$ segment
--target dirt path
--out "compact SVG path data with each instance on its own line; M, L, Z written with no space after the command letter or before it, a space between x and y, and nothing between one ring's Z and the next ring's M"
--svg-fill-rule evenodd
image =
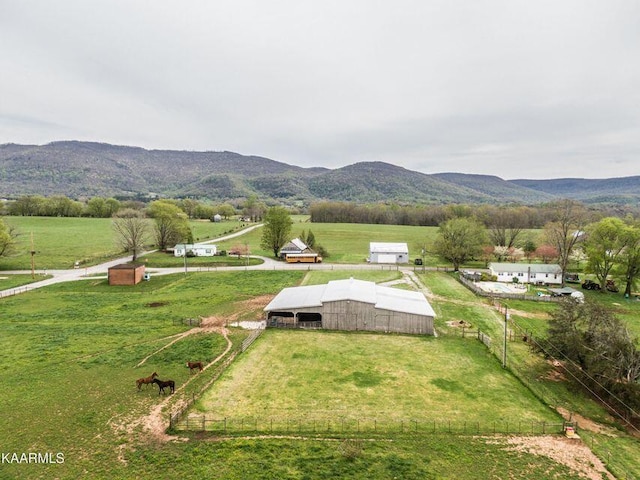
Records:
M113 429L120 432L125 432L130 441L118 447L118 457L121 462L126 463L124 453L131 445L136 444L135 440L144 437L144 442L157 442L162 443L170 441L183 441L184 439L166 434L167 425L163 420L163 412L170 406L174 409L182 408L187 403L187 399L178 395L182 391L198 376L196 374L175 390L175 394L164 397L159 403L152 406L146 414L133 419L123 418L116 422L110 422ZM203 319L201 327L193 328L176 336L169 337L171 341L142 360L138 365L141 365L152 356L173 344L186 336L201 333L216 333L222 335L227 343L225 350L217 357L203 367L203 372L221 361L228 353L232 347L232 342L229 338L229 333L225 326L226 320L215 317Z

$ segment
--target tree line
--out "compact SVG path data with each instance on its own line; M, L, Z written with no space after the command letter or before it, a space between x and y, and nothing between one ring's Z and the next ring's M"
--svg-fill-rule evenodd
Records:
M18 216L40 216L111 218L121 209L144 210L153 202L143 202L139 200L121 200L111 197L94 197L84 200L76 200L63 196L57 196L45 197L37 195L26 195L13 200L6 200L0 204L0 213L5 215ZM179 208L191 219L212 219L217 213L224 218L228 218L244 211L242 204L235 206L228 203L215 204L207 203L192 199L163 199L162 201L174 204Z
M523 229L516 216L497 214L493 217L482 219L472 216L455 217L440 223L436 240L431 248L436 254L453 264L456 271L465 263L474 259L484 259L487 263L492 257L501 262L505 257L515 262L523 257L537 256L546 263L553 261L558 263L562 271L563 284L571 262L584 262L584 271L594 275L602 291L605 291L606 281L612 277L622 280L625 285L624 293L628 298L634 290L640 276L640 219L629 215L623 219L616 217L600 217L577 202L569 200L554 203L554 210L543 227L539 246L535 245L532 240L522 236Z
M530 206L518 205L456 204L436 205L406 205L381 203L373 204L359 204L347 202L327 201L312 204L309 209L312 222L325 223L349 223L382 224L421 226L439 226L442 222L455 218L476 218L487 226L505 224L522 229L532 229L541 228L556 217L559 206L564 202L559 201ZM583 205L584 209L594 218L601 218L609 216L622 217L631 216L640 219L640 209L627 206Z

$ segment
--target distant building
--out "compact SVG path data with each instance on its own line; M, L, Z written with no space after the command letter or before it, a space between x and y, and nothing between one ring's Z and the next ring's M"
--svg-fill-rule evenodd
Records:
M108 268L108 279L109 285L134 285L141 282L145 274L145 264L134 264L129 263L125 264L121 264Z
M516 263L489 263L490 274L496 276L498 281L503 282L514 282L514 278L517 278L518 283L526 283L544 285L558 285L562 284L562 272L560 266L556 264L538 264Z
M176 244L174 248L174 257L181 257L185 256L185 251L187 256L195 256L200 257L215 256L217 252L217 246L209 244Z
M435 313L423 294L419 292L380 286L372 282L352 279L331 281L323 285L317 285L285 288L263 309L267 314L267 325L279 327L312 328L354 331L358 330L367 331L435 335L434 324Z
M292 254L312 253L311 249L301 240L299 238L295 238L289 242L282 247L279 252L279 257L282 259L286 259L287 255Z
M372 263L387 264L407 263L409 259L408 247L406 243L394 243L372 242L371 241L369 249L369 256L368 261Z

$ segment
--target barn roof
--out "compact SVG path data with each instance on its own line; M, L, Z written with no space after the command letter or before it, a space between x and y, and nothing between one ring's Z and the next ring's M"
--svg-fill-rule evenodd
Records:
M267 311L278 311L312 307L320 307L327 302L342 301L347 300L373 304L378 309L435 317L435 313L425 297L421 293L376 285L374 282L353 279L335 280L323 285L284 288L263 310Z
M370 253L403 253L408 254L408 248L407 243L394 243L374 242L370 242Z

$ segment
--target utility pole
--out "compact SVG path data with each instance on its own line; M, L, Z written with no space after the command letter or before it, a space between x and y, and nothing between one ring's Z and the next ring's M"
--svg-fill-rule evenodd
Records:
M30 252L31 258L31 273L32 279L35 279L35 262L34 257L36 253L34 247L33 232L31 232L31 248Z
M508 308L505 304L504 328L503 350L503 354L502 367L506 369L507 357L507 328L509 316L508 312Z
M187 245L185 242L184 247L184 270L185 276L187 273Z

